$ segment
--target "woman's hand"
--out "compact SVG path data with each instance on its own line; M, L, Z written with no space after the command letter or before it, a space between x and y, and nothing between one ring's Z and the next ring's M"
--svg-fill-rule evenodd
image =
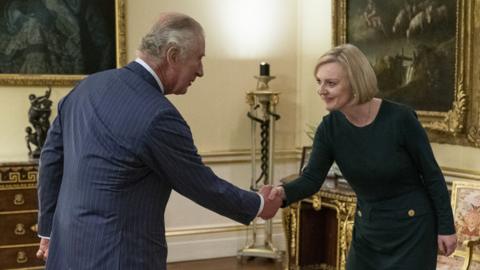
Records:
M286 199L286 198L283 186L277 186L271 189L268 199L273 200L278 197L282 200Z
M438 235L438 248L439 252L441 255L448 256L452 254L455 250L457 245L457 238L456 234L451 234L453 235Z

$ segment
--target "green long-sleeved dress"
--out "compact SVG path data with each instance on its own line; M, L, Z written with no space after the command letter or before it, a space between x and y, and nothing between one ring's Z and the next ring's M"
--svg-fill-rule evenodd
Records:
M312 195L320 188L333 161L337 163L343 174L357 195L357 209L351 246L347 261L347 270L380 270L385 269L432 270L436 268L437 234L449 235L455 232L449 196L443 175L434 157L426 134L419 122L414 111L406 106L383 99L378 114L372 123L364 127L358 127L350 123L340 111L334 111L324 117L315 134L311 156L308 164L300 177L284 186L287 204Z

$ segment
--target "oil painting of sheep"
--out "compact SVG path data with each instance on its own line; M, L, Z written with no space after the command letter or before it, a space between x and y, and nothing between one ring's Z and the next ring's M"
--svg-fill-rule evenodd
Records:
M381 97L408 104L417 110L428 111L446 112L451 109L454 97L455 83L455 56L456 40L457 0L347 0L347 42L354 44L363 50L367 55L377 74Z

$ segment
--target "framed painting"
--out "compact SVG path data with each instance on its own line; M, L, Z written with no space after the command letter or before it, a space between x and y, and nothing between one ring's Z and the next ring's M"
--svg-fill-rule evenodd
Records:
M84 0L2 0L0 6L0 85L31 86L71 86L86 75L100 71L117 67L125 64L126 59L125 38L125 0L100 0L96 1Z
M455 227L457 232L458 242L459 244L455 251L455 255L465 256L466 248L462 243L466 240L477 240L480 236L480 183L470 182L454 181L452 187L452 208L454 213ZM478 261L480 258L480 247L476 245L473 249L473 259Z
M470 145L475 143L468 135L470 122L474 126L479 117L470 113L473 107L477 108L480 102L473 94L472 77L473 1L461 0L333 0L333 41L334 45L345 43L352 43L361 49L367 56L377 75L380 97L407 104L416 110L423 125L429 132L432 141Z

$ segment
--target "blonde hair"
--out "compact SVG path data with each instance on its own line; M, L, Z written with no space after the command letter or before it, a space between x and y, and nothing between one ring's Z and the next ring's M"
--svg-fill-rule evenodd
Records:
M377 79L374 71L367 58L363 52L355 46L351 44L343 44L331 49L321 56L314 70L314 74L315 76L320 66L329 63L339 63L346 72L353 96L355 104L362 104L371 100L378 92Z

